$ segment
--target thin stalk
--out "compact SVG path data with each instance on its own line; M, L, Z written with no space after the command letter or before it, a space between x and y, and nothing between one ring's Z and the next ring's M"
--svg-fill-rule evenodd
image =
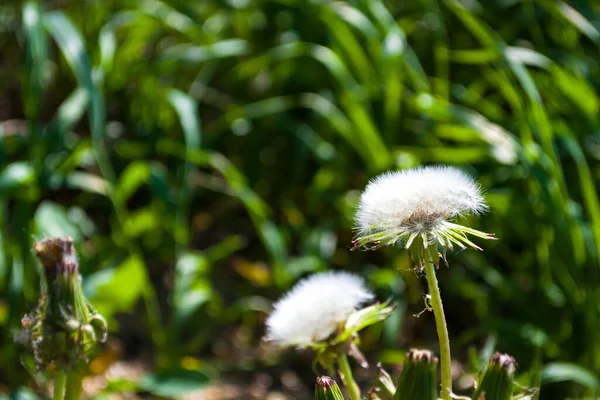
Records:
M83 375L78 373L75 371L70 371L67 375L66 384L66 393L64 399L67 400L81 400L82 394L82 387Z
M65 395L66 377L66 375L64 371L58 371L55 378L53 400L63 400Z
M440 348L440 358L442 390L441 396L443 400L450 400L452 391L451 360L449 337L439 288L435 272L434 264L430 262L425 263L426 276L429 288L431 299L430 303L434 313Z
M351 400L361 400L361 396L359 387L354 379L347 355L344 353L338 357L339 372L343 382L347 389Z

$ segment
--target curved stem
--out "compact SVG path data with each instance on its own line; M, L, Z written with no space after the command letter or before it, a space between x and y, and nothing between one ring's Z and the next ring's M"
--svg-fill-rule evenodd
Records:
M65 396L65 400L80 400L82 395L82 387L83 375L78 373L75 371L70 371L67 376L66 392Z
M54 385L54 389L53 400L62 400L64 399L65 391L66 379L66 375L64 371L58 371L55 378Z
M359 387L354 379L347 355L343 353L338 357L339 371L340 375L348 391L351 400L361 400L361 396Z
M425 263L426 276L429 288L431 299L431 304L434 313L440 348L442 392L441 395L443 400L450 400L452 391L451 360L449 337L439 288L435 272L434 264L430 262Z

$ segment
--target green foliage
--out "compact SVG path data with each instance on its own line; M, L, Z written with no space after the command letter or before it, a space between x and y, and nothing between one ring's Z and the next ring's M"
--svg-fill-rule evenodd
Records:
M216 364L228 376L279 364L295 370L311 393L313 383L309 360L258 353L265 315L272 301L304 274L329 268L354 270L368 278L382 300L390 297L401 304L383 327L368 328L361 344L365 352L397 364L398 337L403 333L402 343L432 339L432 318L413 319L422 306L423 280L412 274L406 253L388 249L376 253L351 252L352 218L359 191L376 172L433 163L457 164L481 179L491 211L468 225L499 237L495 243L475 241L485 252L467 251L448 254L449 268L441 267L438 274L454 348L494 346L515 356L521 367L518 384L541 388L541 399L597 396L600 371L600 278L599 125L599 5L592 1L515 0L461 1L456 0L397 2L377 0L328 1L266 0L184 2L179 0L27 2L1 3L0 7L0 305L0 387L14 389L31 384L11 335L25 312L38 301L38 267L31 253L33 240L67 232L76 239L85 291L110 321L111 336L127 350L116 358L145 358L150 369L193 369L196 361ZM455 352L467 371L479 371L478 357ZM387 272L395 267L403 278Z
M194 371L181 368L177 369L161 370L145 375L140 382L140 388L159 396L170 398L177 397L206 386L210 379L206 374L200 371Z

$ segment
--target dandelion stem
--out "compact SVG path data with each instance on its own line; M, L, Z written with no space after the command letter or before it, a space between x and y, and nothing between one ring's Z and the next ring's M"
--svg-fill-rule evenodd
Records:
M66 393L65 400L80 400L81 398L83 375L74 371L70 371L67 376Z
M340 371L339 372L342 380L348 391L351 400L361 400L361 396L359 387L354 379L347 355L343 352L338 358L338 362Z
M66 375L64 371L58 371L55 378L54 387L54 391L53 400L62 400L64 399L65 391L66 379Z
M430 303L433 309L437 329L440 348L441 371L442 391L441 395L443 400L450 400L452 391L451 360L449 337L439 288L435 272L434 264L426 261L425 266L427 280L431 297Z

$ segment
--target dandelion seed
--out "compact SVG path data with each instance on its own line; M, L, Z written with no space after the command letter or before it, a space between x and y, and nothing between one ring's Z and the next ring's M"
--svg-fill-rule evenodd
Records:
M301 281L274 305L274 309L267 321L267 339L283 347L289 346L308 347L326 340L335 333L343 329L347 320L360 306L374 297L362 278L346 272L326 272L313 275Z

